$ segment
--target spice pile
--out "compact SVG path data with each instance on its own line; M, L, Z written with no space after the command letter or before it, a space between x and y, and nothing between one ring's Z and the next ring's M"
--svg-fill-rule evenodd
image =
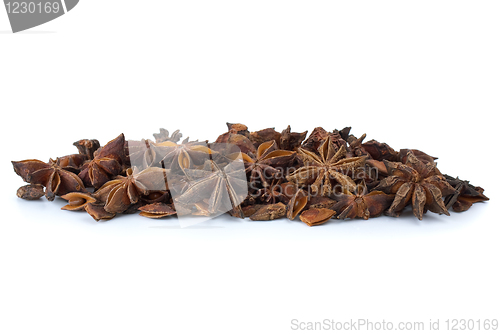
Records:
M16 173L28 184L18 189L17 196L31 201L45 196L51 202L57 195L68 201L63 210L86 210L95 220L110 219L119 214L138 213L147 218L158 218L177 215L214 216L226 212L235 217L257 220L270 220L286 217L292 220L298 218L309 226L322 224L332 219L361 218L366 219L384 214L397 218L405 208L411 206L414 215L420 220L427 211L448 215L451 208L458 212L468 210L474 203L488 200L482 188L473 186L469 182L443 174L437 169L434 157L415 149L403 149L398 152L386 144L373 140L364 142L365 134L358 138L350 133L351 127L329 132L320 127L314 129L311 134L291 132L290 125L280 133L271 128L250 133L245 125L227 123L228 131L218 137L215 142L181 140L182 136L178 130L171 134L165 129L154 135L155 140L126 141L123 134L101 147L99 141L83 139L74 143L80 153L60 157L47 163L35 159L12 162Z

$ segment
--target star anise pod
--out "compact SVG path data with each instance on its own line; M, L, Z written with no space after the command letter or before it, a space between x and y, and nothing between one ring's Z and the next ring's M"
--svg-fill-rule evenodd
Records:
M367 158L366 163L369 167L372 167L377 174L378 174L379 178L384 178L389 175L388 174L387 168L384 162L385 161L381 161L373 159L368 159Z
M154 203L139 207L138 209L142 212L138 214L144 217L151 218L160 218L175 215L176 213L175 209L170 205L164 204L166 203L156 202L158 203Z
M204 199L206 200L200 201L202 202L194 203L190 208L190 214L194 216L202 216L207 217L212 216L213 212L210 211L208 205L208 200ZM176 204L176 209L179 210L178 208L180 203L178 201ZM179 215L183 216L182 215L181 212Z
M191 182L189 188L179 196L174 199L174 206L178 203L182 205L193 205L206 201L206 212L211 215L219 213L229 212L231 215L242 218L244 217L240 204L244 201L248 194L248 187L246 177L241 162L234 162L227 165L223 168L219 167L215 162L210 161L210 164L206 164L204 170L186 170L186 174L193 177L194 181ZM195 171L195 175L191 174Z
M244 217L249 217L255 213L260 209L265 206L267 205L265 204L253 204L249 205L243 205L241 206Z
M286 129L282 131L279 144L280 149L285 150L293 151L297 149L301 144L304 140L307 135L308 131L307 131L300 133L295 132L291 132L291 128L289 124Z
M372 217L380 216L393 202L395 195L385 193L381 191L373 191L369 193L367 188L364 182L356 186L355 194L335 194L334 197L338 202L331 209L339 213L337 219L354 218L362 218L366 220Z
M474 186L469 183L469 181L459 179L459 177L455 178L448 175L444 175L449 184L456 190L454 194L447 196L444 201L447 209L452 207L454 211L458 212L462 212L467 210L475 203L489 200L489 198L483 194L484 190L483 188Z
M340 130L336 130L339 134L343 140L347 141L348 138L350 134L351 127L344 127L344 128Z
M305 223L309 226L314 226L324 224L334 216L336 212L332 210L325 208L312 208L314 209L309 209L304 211L300 216L300 220Z
M185 169L190 169L196 166L203 165L206 161L210 160L215 152L207 146L206 142L192 141L194 142L184 142L180 144L176 144L172 142L165 142L158 145L154 146L155 152L155 165L161 166L162 168L169 169L173 171L182 171Z
M84 207L85 211L96 221L105 220L109 220L115 217L116 215L115 213L111 213L105 210L104 207L105 204L95 202L97 203L86 203Z
M217 138L216 143L227 143L231 134L236 134L241 135L248 138L250 134L246 125L238 123L231 123L227 122L226 124L228 128L228 132L225 133L221 135Z
M83 139L73 143L73 145L77 147L79 154L86 156L86 160L92 160L94 157L94 153L100 148L100 144L98 140L94 139L91 140L87 139Z
M180 139L182 137L182 133L180 133L180 130L177 130L172 133L172 135L169 134L169 131L163 128L160 128L160 132L158 133L154 133L153 135L156 141L156 143L160 143L168 141L175 143L177 143Z
M231 123L227 122L226 124L229 132L235 133L249 137L250 134L246 125L239 123Z
M375 140L371 140L361 144L362 149L369 153L371 159L381 161L385 160L392 161L398 161L398 152L396 151L386 143L381 143Z
M274 179L283 177L282 172L281 171L291 163L295 157L296 153L292 151L279 150L275 141L273 140L261 144L257 149L256 158L244 153L238 153L237 155L243 159L245 167L245 171L249 178L251 189L257 189L260 185L263 187L269 187L270 183L268 182Z
M311 196L308 201L306 206L303 208L306 209L319 208L323 208L332 209L332 208L337 202L337 201L325 196Z
M226 155L237 152L242 152L248 154L256 154L256 149L254 145L250 139L246 136L239 133L235 131L230 131L220 136L219 136L215 142L210 144L210 147L217 151L222 151Z
M318 150L319 146L328 138L331 138L332 145L335 151L338 151L342 146L346 147L346 141L342 138L340 133L337 129L330 133L321 127L316 127L302 145L302 149L314 152L314 151Z
M124 148L125 144L125 139L122 133L118 137L109 142L94 153L94 159L84 164L80 173L79 176L87 187L91 187L92 186L97 189L117 175L122 172L122 165L125 161L125 152Z
M32 159L15 162L15 161L12 162L15 171L26 183L41 185L45 187L45 196L49 201L53 201L56 195L59 196L72 192L87 192L81 179L75 174L59 166L54 160L50 159L49 163L45 163L39 160Z
M273 128L267 128L265 129L249 133L249 138L254 145L256 149L262 144L266 142L273 141L273 139L276 143L280 143L281 134L278 132Z
M68 201L68 204L62 207L61 209L64 210L76 211L80 210L84 210L86 205L89 204L94 203L97 201L96 200L92 195L85 193L72 192L61 196L64 199Z
M456 191L446 180L438 170L435 163L425 163L417 158L410 150L406 159L406 163L384 161L389 174L387 178L383 179L380 183L374 190L381 190L386 193L395 194L395 198L387 213L392 216L398 216L411 200L414 215L420 220L423 218L423 214L426 209L436 213L450 215L443 201L442 197L452 194Z
M327 138L318 149L319 155L307 150L300 148L299 153L305 165L286 177L289 182L295 182L300 187L311 185L311 189L313 193L323 196L328 196L333 190L332 185L332 181L336 181L341 186L343 190L350 192L354 191L356 185L352 179L348 175L349 173L353 174L359 168L365 166L366 157L360 157L344 158L346 155L346 146L341 146L339 150L335 152L334 145L330 137Z
M301 189L295 188L296 190L294 194L289 201L287 205L287 218L290 220L294 220L296 217L298 215L304 210L308 203L309 197L307 193L303 190Z
M157 144L149 140L142 139L141 141L129 140L126 143L126 151L128 158L129 163L131 167L136 167L141 170L152 166L156 160L156 149L155 149L157 145L161 145L163 143Z
M349 135L347 139L348 144L349 144L347 157L363 156L367 156L368 160L372 157L370 155L363 146L362 143L365 138L366 138L366 134L364 134L359 138L358 138L353 135Z
M253 214L249 216L250 219L256 221L265 221L277 219L285 217L286 213L286 205L280 202L272 204L264 205Z
M297 187L292 183L282 183L282 179L274 179L268 187L259 189L253 196L255 198L261 203L270 204L275 204L280 202L286 204L288 203L295 193Z
M382 161L375 160L364 146L363 142L367 134L363 134L359 139L353 135L349 135L350 128L345 128L340 131L343 138L347 135L346 140L349 145L347 149L346 157L364 156L367 158L366 163L368 168L359 169L359 173L356 174L356 179L361 179L369 185L369 187L377 186L380 174L386 176L385 166ZM370 151L374 152L374 147L378 158L381 156L381 151L388 151L392 150L388 145L379 143L373 140L365 147L368 147ZM398 153L394 151L395 154Z
M159 202L167 204L171 204L171 194L169 190L151 190L147 196L143 197L143 201L148 204L151 204ZM168 170L166 174L168 175ZM169 179L166 180L169 181Z
M101 187L98 191L94 193L94 197L100 201L105 203L104 209L108 212L113 213L121 213L127 210L132 204L136 204L139 200L141 196L146 196L152 191L167 190L166 171L160 168L151 167L139 172L131 168L127 169L127 176L117 176L116 179L109 181Z
M397 161L399 161L406 164L406 160L410 151L414 154L416 158L426 163L434 163L434 160L436 160L439 158L431 156L427 154L426 153L416 149L403 149L399 151L399 157Z
M72 172L76 174L78 174L81 170L86 161L88 160L86 155L80 154L73 154L71 155L64 156L62 157L58 157L55 161L57 165L66 170Z

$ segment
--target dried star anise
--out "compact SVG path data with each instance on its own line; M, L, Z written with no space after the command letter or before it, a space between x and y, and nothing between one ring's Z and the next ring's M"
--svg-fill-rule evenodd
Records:
M279 144L280 149L292 151L297 149L301 144L304 140L307 135L308 131L303 132L301 133L291 132L291 128L289 124L286 129L282 131Z
M339 134L343 140L347 141L348 138L350 134L351 127L344 127L344 128L340 130L336 130Z
M325 223L329 220L335 215L335 211L333 210L328 209L324 208L312 208L314 209L309 209L303 212L300 216L300 220L305 223L309 226L313 226L320 225Z
M154 147L156 152L155 159L155 165L161 166L163 168L176 171L193 168L197 165L203 164L205 161L209 160L214 153L207 145L206 142L184 142L181 144L177 144L167 141L155 146Z
M86 139L83 139L73 143L73 145L77 147L79 154L86 156L86 160L92 160L94 157L94 152L98 150L100 148L100 144L99 141L94 139L90 140Z
M249 133L249 138L254 145L256 149L262 144L266 142L273 141L273 139L276 143L280 143L281 134L278 132L273 128L267 128L265 129Z
M306 207L305 205L304 209L321 208L333 209L331 208L338 202L328 197L320 196L311 196L311 197L308 201Z
M246 125L239 123L231 123L227 122L226 124L228 128L228 131L249 137L250 132L249 134L248 128Z
M308 203L309 197L307 193L303 190L301 189L297 189L295 193L289 201L287 205L287 218L291 220L294 220L299 213L305 208Z
M410 151L414 154L416 158L426 163L434 163L434 160L436 160L439 158L431 156L419 150L413 149L403 149L399 151L399 161L406 164L406 160Z
M318 150L319 146L328 138L331 138L332 145L335 151L338 151L342 146L346 147L346 141L342 138L340 133L337 129L332 132L328 132L321 127L316 127L302 145L302 149L314 152L314 151Z
M267 205L265 204L251 204L249 205L243 206L243 205L241 206L244 217L249 217L255 213L261 208Z
M459 179L459 177L455 178L448 175L444 175L449 184L456 190L454 194L448 195L445 199L445 205L448 210L451 206L455 212L462 212L467 210L475 203L489 200L489 198L483 194L484 190L483 188L474 186L469 183L469 181Z
M287 204L288 202L296 192L296 186L293 184L288 182L282 184L280 179L276 179L267 187L260 189L252 196L257 199L262 203L270 204L274 204L280 202Z
M251 220L260 221L264 221L277 219L285 217L286 213L286 205L280 202L281 203L278 203L266 205L257 210L256 212L249 217Z
M94 159L84 164L80 173L78 174L86 186L98 189L105 183L117 176L122 170L122 165L125 160L125 139L123 134L121 134L116 138L109 142L94 153Z
M384 161L388 170L389 176L381 181L379 185L373 190L381 190L387 193L396 194L395 198L387 213L392 216L398 216L411 200L414 215L421 221L425 209L436 213L449 215L442 198L443 197L454 193L455 191L441 174L437 168L435 163L425 163L417 158L410 150L406 159L406 163Z
M158 202L158 203L149 204L138 208L141 212L138 214L144 217L151 218L160 218L175 215L176 213L175 209L170 205L166 205L168 204Z
M338 202L330 208L338 213L337 219L354 218L360 218L367 219L381 215L393 202L395 195L390 195L380 191L373 191L369 193L365 184L361 183L356 188L355 194L335 194L334 197Z
M271 128L250 132L246 125L239 123L226 123L228 130L217 138L216 142L181 140L182 135L178 130L171 134L163 128L153 135L155 140L126 141L122 134L102 147L96 139L83 139L74 143L80 153L62 156L47 163L37 160L13 161L14 171L29 183L17 190L18 197L25 199L37 199L45 195L49 201L58 195L69 201L64 210L84 210L96 220L109 219L120 213L125 214L140 212L141 216L152 218L187 215L213 217L225 213L241 218L248 217L252 220L270 220L285 217L292 220L297 217L310 226L322 224L330 219L360 218L367 219L384 213L397 217L411 203L414 215L419 219L428 211L449 215L448 210L465 211L474 203L488 200L482 188L471 185L466 181L441 174L434 162L436 158L416 149L404 149L397 151L387 144L372 140L365 142L366 134L357 137L350 133L350 127L330 132L321 127L315 128L306 139L308 132L291 132L290 125L280 133ZM85 186L95 188L90 193Z
M369 153L371 159L381 161L385 160L392 161L398 161L398 153L391 147L385 143L381 143L375 140L371 140L361 144L363 150Z
M69 203L60 209L74 211L80 210L83 210L87 204L95 203L96 199L92 196L90 194L74 192L73 193L69 193L60 197L68 201L68 202Z
M96 221L105 220L109 220L115 217L116 215L115 213L111 213L105 210L104 208L104 204L100 203L87 203L84 207L85 211Z
M169 190L151 190L147 196L143 197L143 201L146 203L151 204L160 202L165 203L170 203L171 201L171 194ZM168 173L165 174L168 175Z
M55 162L58 166L68 171L78 174L83 166L87 159L86 155L78 154L74 154L65 156L61 157L58 157Z
M45 196L49 201L53 201L56 195L59 196L72 192L86 192L85 186L80 178L75 174L64 169L57 165L56 161L50 159L49 164L43 162L35 159L12 162L15 171L26 183L41 185L45 187Z
M98 191L94 193L94 197L101 201L106 203L104 209L111 213L121 213L127 210L132 204L136 204L139 200L141 196L147 195L152 191L162 190L167 188L166 175L164 170L160 168L151 167L139 172L131 168L127 169L127 177L119 176L115 179L107 182Z
M219 136L216 141L218 143L227 143L229 140L229 136L232 134L236 134L241 135L248 138L249 136L249 132L247 126L243 124L237 123L229 123L227 122L226 124L228 128L228 132L225 133Z
M244 162L246 172L249 177L252 189L256 183L260 183L264 188L269 186L269 180L282 177L282 174L278 168L283 168L288 166L292 162L295 157L295 152L291 151L279 150L275 141L269 141L264 143L263 143L258 147L256 157L254 158L244 153L238 153L237 156L241 157Z
M153 135L156 141L156 143L160 143L168 141L175 143L177 143L180 139L182 137L182 133L180 133L180 130L177 130L172 133L172 135L169 134L169 131L163 128L160 128L160 132L158 133L154 133Z
M349 135L347 139L348 144L349 144L347 157L357 156L366 156L369 158L371 158L370 154L365 149L362 144L363 140L366 138L366 134L364 134L359 138L358 138L353 135Z
M245 174L240 169L241 163L232 163L222 168L212 161L205 168L205 170L186 170L187 175L197 179L190 184L186 191L176 198L174 204L177 208L178 203L184 205L192 205L206 201L206 212L210 215L227 212L236 217L243 218L244 216L240 204L244 201L248 194L248 188Z
M297 183L300 188L310 184L313 192L318 193L322 196L328 196L332 191L332 179L342 186L341 187L349 192L354 191L356 185L352 179L348 176L349 173L353 174L359 168L365 166L366 157L360 157L344 158L346 154L346 146L341 146L339 150L335 152L333 143L329 137L318 147L319 155L307 150L300 148L299 153L305 165L286 177L288 181Z
M134 166L140 169L144 169L148 167L151 167L156 160L156 152L155 148L156 144L150 140L144 140L144 139L140 141L128 140L126 144L126 151L128 155L128 159L130 166L134 167Z
M215 143L210 144L210 146L219 151L221 145L225 150L224 154L228 154L236 152L240 152L248 154L256 154L256 149L254 145L250 139L246 136L235 132L230 131L218 137ZM230 149L230 151L227 150Z

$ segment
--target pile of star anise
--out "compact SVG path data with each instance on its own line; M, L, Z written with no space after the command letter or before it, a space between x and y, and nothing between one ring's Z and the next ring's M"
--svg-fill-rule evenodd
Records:
M405 208L411 206L415 216L420 220L428 210L435 213L449 215L449 209L459 212L467 210L475 203L488 200L482 188L473 186L467 181L441 174L432 156L415 149L403 149L397 152L387 144L372 140L363 143L366 134L358 138L350 134L350 127L329 132L320 127L314 129L311 134L291 132L290 125L280 133L271 128L250 133L244 124L228 124L228 132L219 136L215 142L180 140L182 136L178 131L171 134L164 129L154 135L155 140L126 141L123 133L102 147L97 140L84 139L74 143L80 153L52 159L47 163L37 160L12 161L16 173L28 184L18 189L17 196L30 200L39 199L44 195L50 202L58 195L69 202L61 209L70 210L85 210L96 220L111 219L117 214L140 212L141 217L158 218L177 215L214 216L224 213L240 218L249 217L253 220L269 220L286 217L291 220L297 217L310 226L322 224L332 219L361 218L366 219L384 214L397 218Z

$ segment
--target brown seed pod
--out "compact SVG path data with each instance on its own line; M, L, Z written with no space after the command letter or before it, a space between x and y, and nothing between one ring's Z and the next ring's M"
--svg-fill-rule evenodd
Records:
M304 209L308 202L308 196L305 191L301 190L303 189L298 189L294 195L290 200L288 203L287 208L287 218L291 220L294 220L297 215Z
M115 213L111 213L107 212L104 208L104 204L88 203L84 206L85 211L94 219L94 220L99 221L102 219L107 220L111 219L115 217Z
M139 215L149 218L160 218L168 216L175 215L176 211L173 209L171 205L168 205L164 203L158 202L157 203L149 204L138 208L141 212L140 211Z
M63 210L68 210L72 211L79 210L83 210L85 206L89 203L95 203L96 199L90 195L84 193L72 192L62 196L60 196L64 199L68 201L68 204L61 208Z
M323 224L330 220L331 218L335 213L335 211L329 209L323 208L316 208L314 209L310 209L303 212L300 216L300 220L307 224L309 226L313 226Z
M36 200L40 198L45 194L43 185L34 185L30 184L20 187L17 191L17 196L22 199L29 200Z
M258 221L272 220L281 218L285 217L286 211L286 205L282 203L277 203L275 204L271 204L263 206L252 215L250 217L251 220Z

